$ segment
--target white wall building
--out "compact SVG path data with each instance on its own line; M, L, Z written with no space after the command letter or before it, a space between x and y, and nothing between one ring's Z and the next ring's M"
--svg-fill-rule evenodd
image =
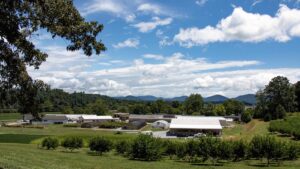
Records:
M222 117L210 117L202 116L204 117L198 116L179 116L175 119L172 119L170 126L169 134L173 135L182 136L192 136L198 133L209 133L215 135L221 135L223 126L222 128L221 122L227 121Z
M105 116L89 115L83 115L79 117L79 121L82 122L86 123L93 122L100 122L111 121L115 121L119 119L115 118L111 117L113 116Z

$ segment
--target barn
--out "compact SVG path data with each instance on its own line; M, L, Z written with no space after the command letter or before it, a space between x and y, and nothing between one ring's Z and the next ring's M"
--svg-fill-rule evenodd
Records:
M215 135L217 136L222 134L222 126L220 120L222 120L222 118L214 117L209 117L189 116L179 116L175 119L172 119L170 126L170 129L168 133L170 135L180 136L184 137L189 136L193 136L198 133L210 134Z

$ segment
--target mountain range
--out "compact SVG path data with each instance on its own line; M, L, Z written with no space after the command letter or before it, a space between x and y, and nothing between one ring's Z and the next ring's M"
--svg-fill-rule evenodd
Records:
M227 100L230 99L234 99L246 103L244 104L252 105L256 104L256 99L254 94L248 94L244 95L238 96L234 98L230 98L220 95L215 95L203 98L205 102L218 103L222 103ZM140 96L136 96L128 95L130 96L118 97L114 97L121 100L140 101L157 101L155 100L161 99L167 101L178 101L182 102L186 100L188 97L189 96L184 96L169 98L156 97L151 95Z

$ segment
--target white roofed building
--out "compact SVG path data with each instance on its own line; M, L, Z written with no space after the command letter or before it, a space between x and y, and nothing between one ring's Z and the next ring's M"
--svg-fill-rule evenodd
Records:
M111 117L113 116L105 116L89 115L82 115L79 117L79 121L82 122L86 123L93 122L100 122L111 121L115 121L119 119L115 118Z
M222 117L208 117L202 116L204 117L190 116L177 116L177 118L176 119L172 119L170 126L169 134L171 135L184 136L192 136L198 133L207 133L215 135L220 135L222 132L223 125L222 127L221 122L222 121L226 119Z

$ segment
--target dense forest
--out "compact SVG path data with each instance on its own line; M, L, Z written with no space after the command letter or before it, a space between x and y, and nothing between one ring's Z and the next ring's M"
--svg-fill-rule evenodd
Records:
M119 98L115 98L97 94L88 94L81 92L68 93L60 89L52 89L49 87L43 88L43 90L38 90L37 95L32 98L23 97L22 99L33 99L35 104L34 109L38 109L38 112L60 112L68 114L74 113L77 114L99 114L97 115L109 114L116 111L121 112L128 112L134 114L173 114L196 115L216 116L233 115L231 114L242 115L242 119L246 122L251 120L252 117L257 118L261 118L266 120L279 119L285 117L286 112L294 112L300 110L299 104L300 92L300 81L295 84L291 84L287 78L279 76L272 79L268 85L263 90L259 90L256 95L257 100L257 104L254 109L245 109L244 103L234 99L230 99L226 100L222 103L205 102L203 98L200 94L192 94L183 101L172 100L164 100L160 99L151 101L133 100L128 100ZM22 105L17 97L19 96L17 89L1 94L0 111L4 113L15 112L22 112Z

